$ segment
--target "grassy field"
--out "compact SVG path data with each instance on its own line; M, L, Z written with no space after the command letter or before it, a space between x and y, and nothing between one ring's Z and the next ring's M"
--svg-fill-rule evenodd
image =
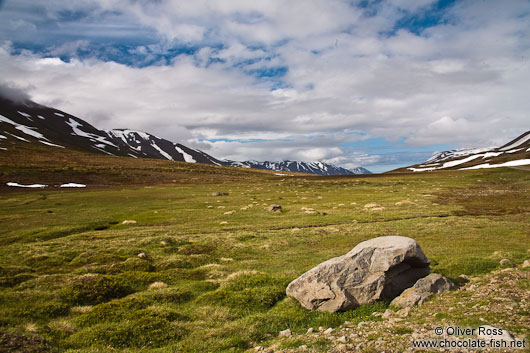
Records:
M372 312L386 310L388 303L380 303L339 314L309 312L285 295L285 286L293 279L324 260L346 253L360 241L383 235L400 235L415 238L432 262L432 270L453 278L462 274L473 276L484 274L499 267L499 260L505 257L518 264L530 256L530 172L522 170L505 169L362 177L283 177L240 170L154 161L153 169L141 169L143 184L130 186L118 176L106 187L74 191L48 190L16 192L4 188L0 200L0 329L3 341L23 347L19 351L120 352L241 352L271 339L288 327L294 332L305 332L308 327L335 327L346 321L379 320ZM1 177L6 180L21 175L28 181L38 182L28 170L32 166L7 168L4 164ZM94 171L76 170L74 182L99 180ZM326 352L327 342L317 340L310 343L310 350ZM268 212L270 204L280 204L284 212ZM172 168L180 170L177 182L171 185ZM123 165L116 175L134 175ZM135 220L136 224L123 225L123 220ZM35 173L35 178L54 173L42 174Z

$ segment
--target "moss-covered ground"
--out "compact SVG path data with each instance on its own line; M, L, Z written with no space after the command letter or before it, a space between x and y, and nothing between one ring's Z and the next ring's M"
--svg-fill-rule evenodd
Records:
M462 274L477 276L499 268L499 260L505 257L518 264L530 256L530 172L522 170L505 169L362 177L292 177L269 174L241 175L231 169L217 168L219 182L206 170L190 174L199 179L173 185L115 185L101 189L69 190L8 191L0 194L0 329L2 345L12 347L19 344L21 352L204 352L243 351L287 328L296 333L304 332L309 327L335 327L346 321L354 322L379 319L371 312L386 310L388 303L380 303L339 314L306 311L285 294L286 285L305 271L327 259L344 254L361 241L382 235L400 235L415 238L432 262L432 270L453 278ZM267 211L269 204L281 204L282 213ZM313 350L326 351L325 342L315 341ZM123 220L135 220L135 224L122 225ZM14 178L12 169L4 172Z

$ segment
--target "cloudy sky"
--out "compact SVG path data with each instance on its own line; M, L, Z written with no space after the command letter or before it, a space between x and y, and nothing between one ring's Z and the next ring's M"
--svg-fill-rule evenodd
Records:
M425 160L435 151L457 148L499 145L530 129L530 1L526 0L451 0L87 0L0 0L0 84L26 92L35 101L58 108L86 120L100 128L129 128L144 131L203 150L219 158L233 159L326 161L346 167L361 166L379 172Z

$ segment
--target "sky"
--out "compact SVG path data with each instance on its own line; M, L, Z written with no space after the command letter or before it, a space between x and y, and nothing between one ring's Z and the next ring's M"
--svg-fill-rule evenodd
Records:
M24 93L36 102L63 110L103 129L126 128L143 131L204 151L216 157L234 160L287 160L322 161L349 168L361 166L377 173L425 161L433 152L458 148L498 146L530 130L530 1L526 0L215 0L0 0L0 87Z

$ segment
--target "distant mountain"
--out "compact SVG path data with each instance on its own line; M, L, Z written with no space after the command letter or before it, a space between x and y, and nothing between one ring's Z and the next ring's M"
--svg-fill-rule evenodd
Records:
M101 153L116 156L164 159L176 161L219 165L280 171L308 173L322 175L353 174L364 174L369 172L363 168L357 168L353 171L328 164L317 162L311 163L291 161L277 162L260 162L252 161L240 162L219 160L202 151L184 146L148 133L125 129L100 130L83 120L62 111L44 106L28 100L17 102L0 97L0 151L6 151L22 143L39 143L53 148L72 149L95 153Z
M459 170L489 168L517 166L530 165L530 130L504 145L500 147L491 147L483 148L454 150L434 153L432 157L423 163L399 169L392 172L401 172L406 171L419 172L439 170Z
M371 174L371 172L364 168L360 167L351 170L325 163L319 162L282 161L272 162L267 161L263 162L253 161L246 161L242 162L228 161L231 166L278 171L287 172L292 172L307 173L319 175L342 175L365 174Z

